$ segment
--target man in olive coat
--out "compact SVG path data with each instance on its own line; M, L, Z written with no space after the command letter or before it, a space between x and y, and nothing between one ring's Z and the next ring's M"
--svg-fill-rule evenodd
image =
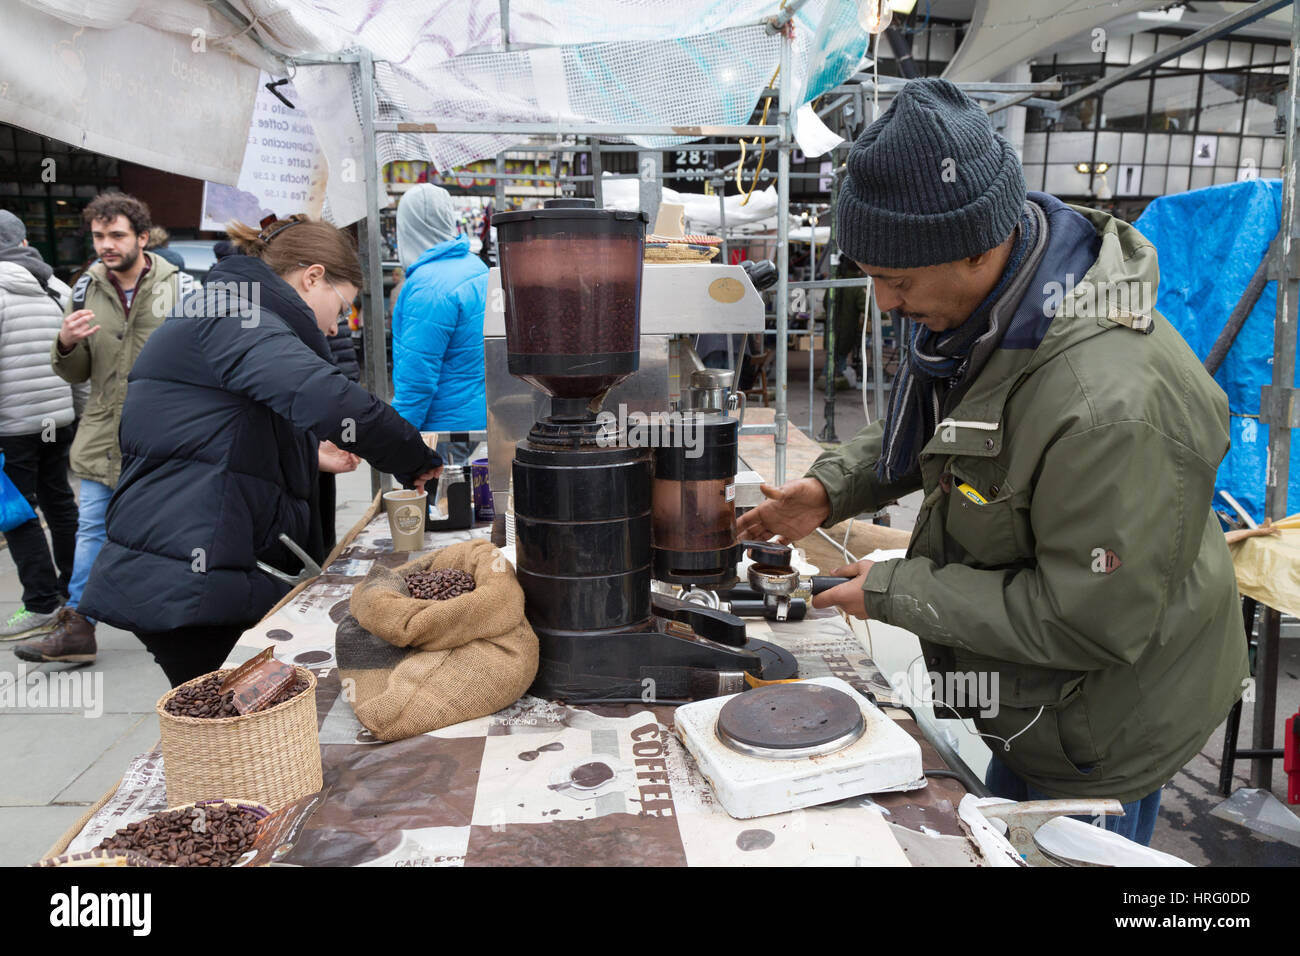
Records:
M80 479L78 528L68 604L61 608L52 633L16 645L14 654L24 661L86 663L96 660L95 623L76 610L105 536L105 514L122 468L118 433L130 370L149 336L159 327L177 302L198 288L192 279L166 260L146 251L152 225L148 205L124 193L103 193L86 206L83 215L99 259L75 283L68 311L50 351L53 372L73 385L89 382L90 395L70 450L70 471Z
M1234 573L1221 530L1210 509L1216 470L1229 444L1227 399L1174 328L1153 310L1158 273L1155 249L1131 225L1094 210L1071 207L1043 193L1026 193L1018 157L976 104L944 79L912 80L853 146L838 210L841 249L871 275L881 310L896 309L915 324L908 354L894 383L888 413L840 449L823 454L805 477L765 491L770 498L739 521L742 538L775 533L794 540L920 489L925 495L905 558L840 569L856 578L815 601L914 631L935 684L937 717L969 716L994 750L986 781L996 795L1020 800L1078 796L1118 799L1126 810L1107 827L1146 845L1154 827L1162 786L1199 751L1243 689L1248 672ZM995 700L970 700L971 688L997 689Z

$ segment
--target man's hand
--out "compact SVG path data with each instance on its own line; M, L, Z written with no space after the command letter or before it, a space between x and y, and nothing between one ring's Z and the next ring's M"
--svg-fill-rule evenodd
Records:
M443 470L442 466L437 467L421 475L414 480L413 485L414 490L422 492L425 491L425 485L427 481L440 477Z
M73 312L64 318L58 335L58 339L61 349L65 353L70 352L75 345L101 329L99 325L91 325L94 319L94 311L87 308Z
M866 577L874 562L865 558L855 564L838 568L829 574L834 577L849 577L853 579L812 597L812 606L816 608L839 607L851 616L864 620L868 618L863 590Z
M356 455L338 448L334 443L327 440L320 443L318 451L318 462L320 471L333 474L352 472L359 466L361 459Z
M767 541L773 534L780 535L782 543L793 543L814 532L831 514L831 505L824 486L817 479L805 477L788 482L778 489L766 484L760 486L766 500L737 520L738 538Z

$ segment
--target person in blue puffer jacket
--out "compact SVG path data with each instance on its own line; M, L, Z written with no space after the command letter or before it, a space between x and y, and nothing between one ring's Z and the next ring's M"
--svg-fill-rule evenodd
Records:
M487 285L487 267L470 252L468 236L458 234L455 211L448 191L426 182L408 190L399 202L397 214L398 250L405 276L392 318L394 409L419 430L441 432L437 451L444 461L464 464L474 444L447 442L447 433L486 430L486 412L483 325Z

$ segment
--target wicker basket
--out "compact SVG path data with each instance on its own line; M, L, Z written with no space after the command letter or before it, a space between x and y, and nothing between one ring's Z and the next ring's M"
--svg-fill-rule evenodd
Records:
M321 789L323 781L317 719L315 675L301 666L295 668L299 676L308 679L308 688L295 697L266 710L243 716L211 719L173 716L165 711L166 702L181 688L170 690L155 704L160 726L168 806L188 804L226 794L263 805L273 811ZM180 686L185 687L206 679L204 675Z
M175 865L156 861L135 850L106 850L97 848L82 853L66 854L42 860L32 866L45 867L169 867ZM259 823L271 814L268 808L252 801L215 798L177 806L170 806L166 812L189 809L198 806L224 805L237 808L253 816Z

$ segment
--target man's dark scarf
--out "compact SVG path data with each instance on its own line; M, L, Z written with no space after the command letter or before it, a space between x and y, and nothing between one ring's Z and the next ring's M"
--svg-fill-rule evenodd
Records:
M916 322L913 326L910 348L894 382L885 422L881 456L877 464L877 476L882 482L893 483L919 472L919 452L935 431L939 421L939 410L944 394L958 383L973 380L982 369L970 366L974 344L991 329L993 306L1014 278L1037 241L1038 219L1027 209L1022 215L1007 264L995 288L960 326L937 333Z

